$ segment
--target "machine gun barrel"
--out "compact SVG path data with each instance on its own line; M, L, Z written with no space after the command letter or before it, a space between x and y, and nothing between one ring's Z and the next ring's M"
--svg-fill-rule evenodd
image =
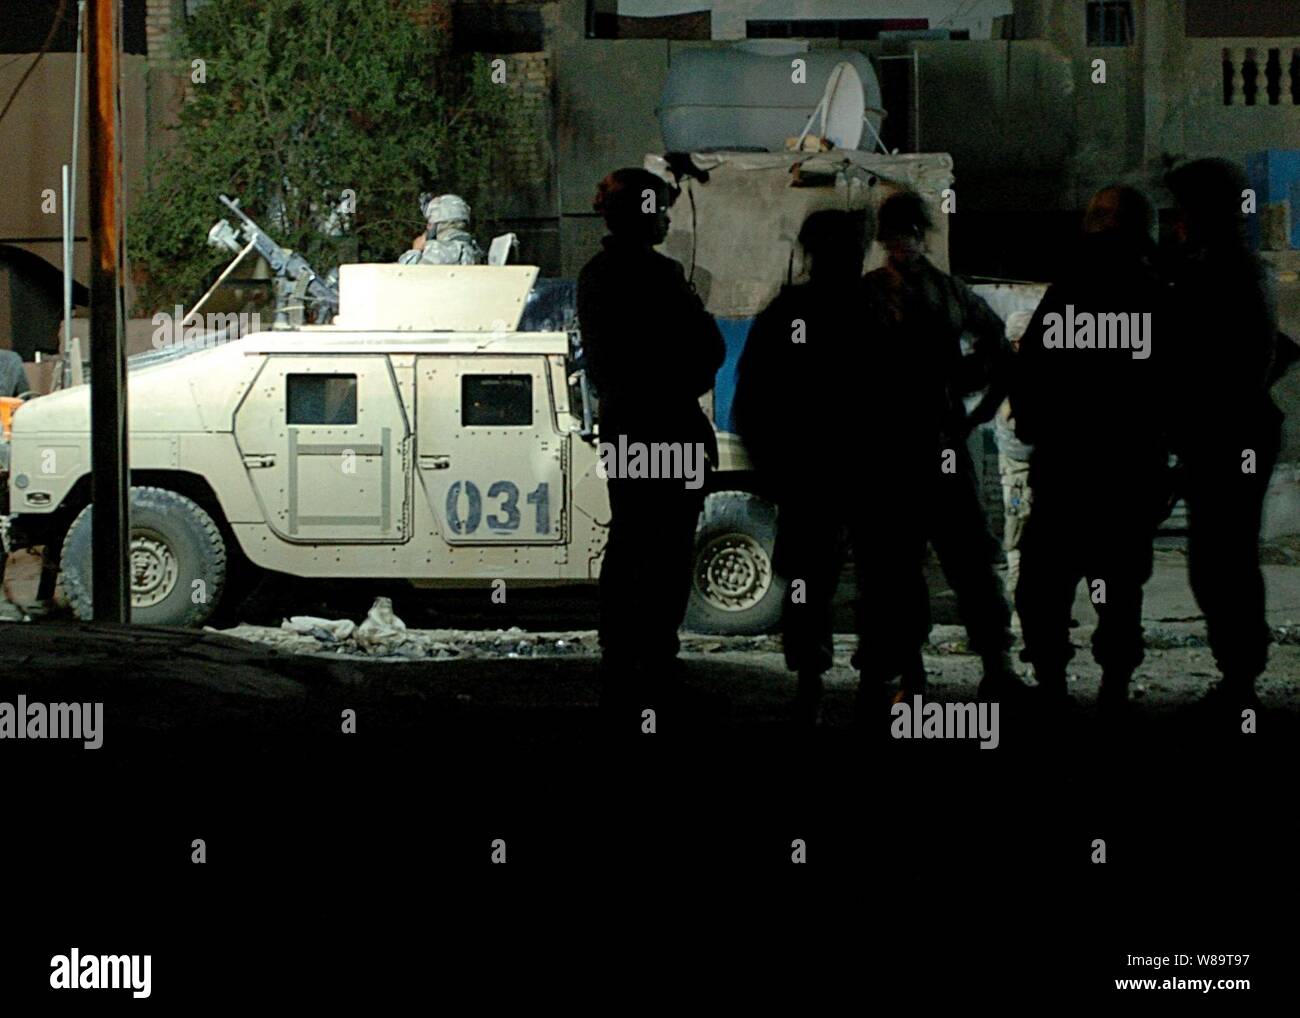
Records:
M266 260L277 279L288 282L309 299L322 306L327 315L331 316L337 311L339 299L337 289L320 276L301 255L286 249L277 243L250 217L240 208L238 200L222 194L218 199L242 222L242 232Z

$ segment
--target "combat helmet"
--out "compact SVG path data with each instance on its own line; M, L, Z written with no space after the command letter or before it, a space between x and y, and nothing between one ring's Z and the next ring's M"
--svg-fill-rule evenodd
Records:
M422 203L423 212L429 227L435 227L441 224L455 222L469 223L471 211L469 206L463 198L455 194L428 195Z

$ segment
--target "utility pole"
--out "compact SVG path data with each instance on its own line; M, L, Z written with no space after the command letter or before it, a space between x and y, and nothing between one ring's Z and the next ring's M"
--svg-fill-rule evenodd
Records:
M88 28L90 237L92 258L90 354L93 509L92 518L92 588L94 621L122 623L129 622L128 484L126 380L119 271L121 252L120 144L117 115L120 56L117 43L118 0L89 0Z

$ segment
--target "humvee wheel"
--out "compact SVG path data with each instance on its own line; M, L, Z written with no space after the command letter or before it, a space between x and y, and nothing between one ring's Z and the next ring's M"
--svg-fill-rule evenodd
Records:
M209 514L193 501L174 492L154 487L132 487L130 494L130 563L131 621L144 624L190 626L203 625L215 611L225 585L227 559L224 538ZM93 615L91 550L93 506L88 506L79 514L69 530L62 549L62 583L77 618L88 621Z
M178 561L165 541L157 535L132 532L130 557L132 608L152 607L164 601L174 588L178 574Z
M744 491L728 491L709 494L697 529L693 576L686 620L688 630L726 635L751 635L770 631L779 622L786 584L772 571L772 550L775 533L775 508L759 497Z

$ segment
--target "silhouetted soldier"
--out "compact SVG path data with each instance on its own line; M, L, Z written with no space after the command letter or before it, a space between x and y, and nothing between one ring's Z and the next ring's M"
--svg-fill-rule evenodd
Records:
M1265 590L1257 554L1263 502L1280 446L1281 414L1266 391L1276 348L1276 316L1263 265L1246 247L1242 209L1247 182L1237 166L1220 160L1200 160L1175 169L1165 180L1178 205L1175 229L1181 256L1173 270L1173 296L1178 316L1172 438L1184 471L1184 492L1189 514L1188 578L1206 620L1208 639L1223 680L1208 697L1209 703L1231 709L1257 704L1253 685L1266 666L1271 633L1265 617Z
M605 448L674 444L717 461L716 437L698 400L711 389L726 352L721 332L684 276L682 266L652 249L666 237L673 193L666 181L643 169L619 169L601 181L594 204L610 229L602 248L581 271L578 282L578 312L588 373L600 400L600 441ZM688 600L695 532L707 485L687 488L687 478L625 477L616 460L608 482L612 518L601 573L601 645L605 703L637 701L642 706L657 706L643 697L651 691L678 691L678 632Z
M783 645L787 667L798 674L798 691L791 711L799 723L815 724L823 689L822 676L832 665L832 603L843 566L846 539L852 548L858 583L859 660L868 652L877 666L863 687L869 703L876 702L876 672L889 672L888 679L918 668L929 619L915 616L920 599L900 599L899 586L916 591L921 584L923 540L918 531L910 542L877 503L865 502L850 482L840 485L846 469L845 448L864 450L879 442L882 457L892 453L907 468L920 459L897 451L915 436L880 401L910 413L910 401L900 399L901 372L886 369L867 340L881 327L861 280L868 239L866 213L827 210L811 214L798 237L811 266L809 283L785 287L753 322L739 365L733 415L749 456L779 504L773 568L790 584L783 608ZM897 479L872 449L872 470ZM893 504L911 518L915 510L897 498ZM870 384L878 392L864 405L863 386ZM882 437L880 421L887 420L892 433Z
M912 501L958 602L971 649L981 656L985 670L978 695L990 699L1023 690L1007 652L1015 640L1010 628L1010 608L993 567L998 545L989 531L967 442L973 427L992 417L1004 394L1011 355L1002 320L965 284L935 267L925 256L925 236L933 227L923 199L913 191L902 191L887 198L880 207L877 236L889 254L887 265L866 275L869 292L883 309L887 330L873 345L898 347L912 357L924 386L924 408L934 426L936 441L924 454L921 484ZM914 671L903 682L904 695L924 691L924 671ZM986 387L990 390L977 411L968 415L962 398ZM972 336L972 353L963 357L962 334Z
M1035 502L1022 539L1021 571L1016 596L1026 650L1046 702L1058 705L1068 700L1066 667L1073 655L1069 632L1077 585L1085 576L1098 618L1091 649L1103 672L1100 705L1108 710L1125 705L1131 676L1143 659L1142 588L1152 572L1152 541L1166 506L1168 455L1159 403L1176 342L1168 312L1167 294L1153 267L1155 210L1139 191L1111 186L1093 196L1084 218L1084 231L1071 268L1046 293L1020 343L1011 397L1017 436L1031 445L1029 480Z

